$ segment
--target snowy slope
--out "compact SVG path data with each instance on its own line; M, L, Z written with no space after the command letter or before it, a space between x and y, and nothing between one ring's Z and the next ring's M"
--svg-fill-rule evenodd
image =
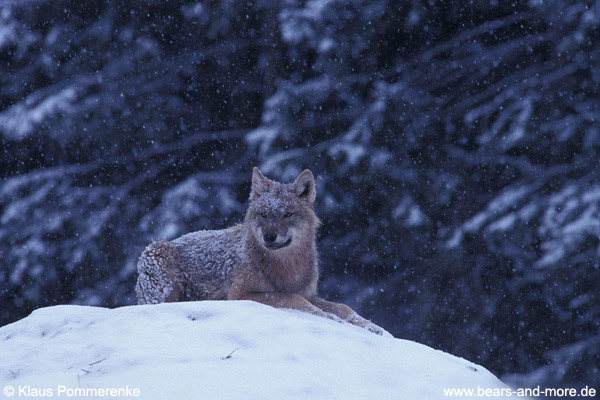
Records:
M43 390L51 389L56 399L59 385L72 388L138 388L143 399L444 399L443 387L475 387L500 388L507 387L484 368L461 359L410 341L381 337L359 328L292 310L279 310L253 302L211 302L207 301L109 309L80 306L57 306L37 310L25 319L0 328L0 390L7 386Z

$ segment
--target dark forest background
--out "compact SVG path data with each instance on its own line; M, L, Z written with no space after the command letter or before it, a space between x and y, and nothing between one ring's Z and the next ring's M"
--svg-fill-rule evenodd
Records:
M43 306L66 303L114 306L133 304L137 257L152 239L171 239L193 230L225 227L241 220L247 204L252 166L257 165L270 177L288 182L306 167L317 177L317 211L323 222L318 244L322 255L322 291L327 298L342 300L399 337L414 340L477 362L515 385L592 385L600 382L600 1L446 1L328 0L186 1L39 1L0 2L0 325L12 322Z

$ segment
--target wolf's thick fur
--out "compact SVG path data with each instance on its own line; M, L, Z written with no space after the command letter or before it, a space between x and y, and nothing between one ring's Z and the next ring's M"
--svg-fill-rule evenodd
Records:
M184 235L170 242L154 242L145 249L138 262L137 296L139 304L201 300L252 300L280 308L290 308L337 320L343 320L383 335L383 330L360 316L346 305L326 301L317 297L318 265L318 255L315 243L315 235L320 222L312 209L316 194L313 174L308 170L303 171L292 184L282 184L265 178L257 168L253 168L251 200L244 222L224 230L198 231Z

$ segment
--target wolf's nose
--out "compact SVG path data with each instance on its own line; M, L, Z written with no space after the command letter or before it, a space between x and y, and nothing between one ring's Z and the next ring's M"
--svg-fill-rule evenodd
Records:
M273 243L276 239L277 235L273 233L267 233L263 236L263 240L267 243Z

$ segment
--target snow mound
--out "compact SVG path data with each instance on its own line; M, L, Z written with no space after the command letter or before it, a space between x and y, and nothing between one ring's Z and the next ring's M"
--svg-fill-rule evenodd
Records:
M345 399L445 399L443 388L468 387L501 388L507 387L484 368L464 360L410 341L378 336L363 329L292 310L281 310L249 301L204 301L127 307L111 309L82 306L56 306L37 310L22 320L0 328L0 388L9 385L17 390L52 390L53 397L58 398L59 385L69 388L137 388L142 399Z

